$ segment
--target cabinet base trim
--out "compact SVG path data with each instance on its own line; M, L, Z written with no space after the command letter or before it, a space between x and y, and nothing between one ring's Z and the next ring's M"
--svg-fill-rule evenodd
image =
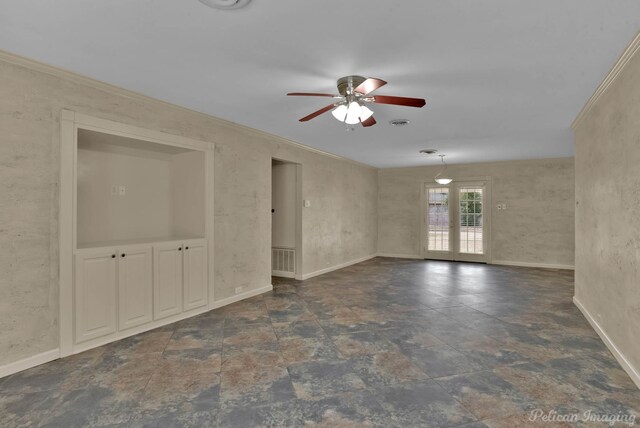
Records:
M270 285L260 288L252 290L214 302L211 309L215 309L252 297L268 292L273 290L273 285Z
M145 324L99 338L84 342L74 345L72 354L75 354L104 345L135 335L186 319L209 311L209 309L206 305L202 307L188 312L184 312L177 315L171 316Z
M30 368L52 361L60 357L60 350L57 348L29 357L4 365L0 366L0 378L29 369Z

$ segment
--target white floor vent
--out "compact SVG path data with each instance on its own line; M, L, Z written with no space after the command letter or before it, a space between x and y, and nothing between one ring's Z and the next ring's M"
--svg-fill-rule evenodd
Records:
M274 247L272 250L272 276L288 277L292 278L295 277L295 249L291 248Z

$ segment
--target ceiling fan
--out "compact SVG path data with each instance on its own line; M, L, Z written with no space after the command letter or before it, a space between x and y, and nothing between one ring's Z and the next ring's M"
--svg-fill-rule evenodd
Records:
M335 98L337 101L299 120L301 122L305 122L331 110L334 117L340 121L352 125L360 123L366 128L376 124L373 113L364 103L388 104L421 108L426 104L425 99L378 95L370 95L370 93L387 84L386 81L376 78L368 78L352 75L338 79L337 84L339 95L320 93L307 93L295 92L286 94L290 96L310 96Z

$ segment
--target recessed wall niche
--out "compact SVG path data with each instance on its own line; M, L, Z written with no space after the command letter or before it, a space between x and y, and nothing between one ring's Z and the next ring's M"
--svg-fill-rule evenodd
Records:
M101 247L110 245L201 238L205 237L206 190L205 165L205 152L78 128L77 141L77 248Z

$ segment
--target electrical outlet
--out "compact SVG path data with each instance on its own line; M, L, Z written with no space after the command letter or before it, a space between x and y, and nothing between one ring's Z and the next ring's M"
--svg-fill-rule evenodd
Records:
M113 196L117 196L119 191L119 190L118 186L115 185L111 187L111 195Z
M239 294L243 291L245 287L241 286L237 286L239 287L235 287L235 294Z
M311 201L309 200L304 200L304 207L307 208L311 207Z
M118 193L121 197L122 196L126 195L126 186L122 185L118 187Z

